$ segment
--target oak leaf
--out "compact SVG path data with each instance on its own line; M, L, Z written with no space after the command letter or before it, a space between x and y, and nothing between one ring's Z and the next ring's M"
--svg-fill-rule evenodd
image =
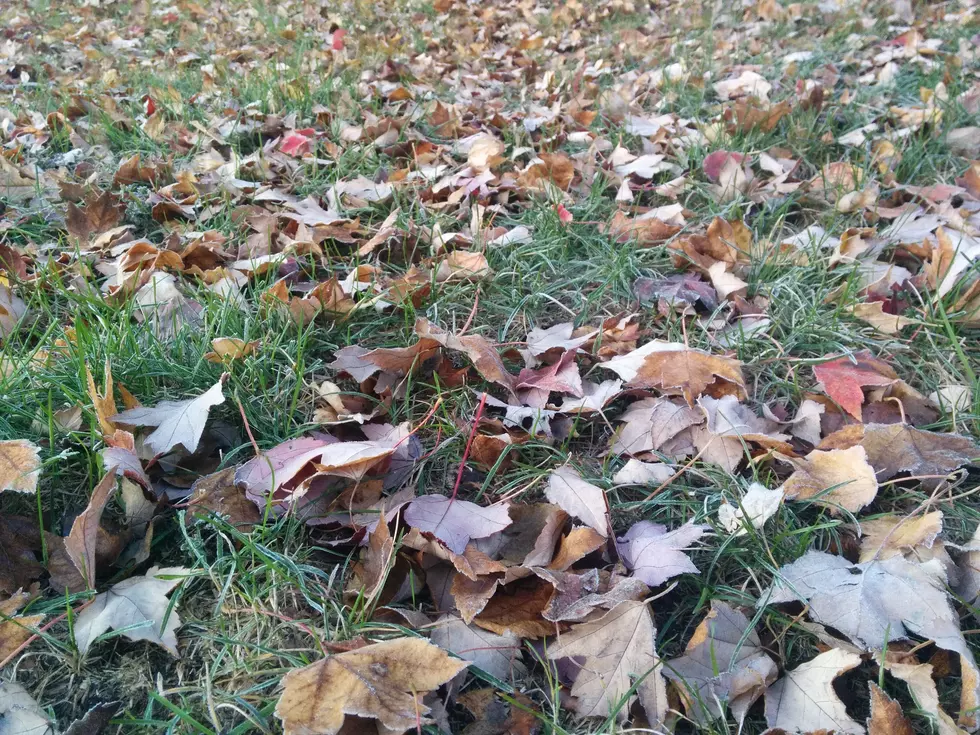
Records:
M40 454L40 447L27 440L14 440L0 441L0 493L7 490L31 494L36 493L38 479L41 467Z
M631 702L638 696L651 724L661 721L667 713L666 687L662 675L663 666L655 652L656 629L647 603L637 601L623 601L597 620L576 625L547 648L548 659L586 657L576 676L570 694L578 699L577 711L583 716L607 717L615 711L618 719L625 718ZM641 681L622 707L621 703L631 690L633 679L641 677Z
M157 454L164 454L181 444L187 452L192 453L196 451L211 408L224 402L223 387L225 380L224 375L221 380L202 394L193 398L179 401L162 401L154 407L142 407L130 409L111 417L112 421L135 426L146 426L157 428L145 438L146 445Z
M98 594L91 604L79 613L74 626L75 641L80 653L85 654L95 640L110 628L117 630L124 636L134 641L148 641L158 644L174 656L178 655L175 631L182 624L166 595L182 582L189 570L179 567L162 568L152 566L143 577L132 577L112 586L105 592Z
M467 666L466 662L451 658L445 651L420 638L400 638L333 655L303 668L290 671L283 679L283 692L276 706L276 715L282 722L285 735L333 735L341 730L347 715L375 719L386 728L400 732L421 724L431 724L430 708L422 703L422 693L434 690L451 679Z
M778 728L790 733L824 731L845 734L864 735L865 731L863 726L849 717L844 704L833 689L833 679L861 664L861 656L838 649L832 649L788 672L766 691L765 713L767 725L771 728Z

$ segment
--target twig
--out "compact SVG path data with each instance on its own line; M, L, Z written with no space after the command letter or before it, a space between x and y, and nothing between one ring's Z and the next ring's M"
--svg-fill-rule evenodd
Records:
M473 306L465 323L460 331L458 332L457 337L462 337L468 329L471 324L477 310L479 303L482 285L477 285L477 289L475 294Z
M257 457L262 454L253 435L242 404L239 398L236 396L235 400L239 408L244 424L247 435L251 443L256 456Z
M685 465L676 472L653 491L644 498L641 502L646 502L650 500L658 494L671 483L691 467L701 456L711 443L712 439Z
M451 497L451 500L455 500L460 486L465 468L466 461L470 453L473 441L474 441L486 402L488 394L484 391L481 395L481 399L474 417L473 425L461 460L459 469Z

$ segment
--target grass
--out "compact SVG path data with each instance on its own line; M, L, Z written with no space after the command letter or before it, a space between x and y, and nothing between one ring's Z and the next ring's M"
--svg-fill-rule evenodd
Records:
M0 513L38 517L44 529L62 536L102 474L101 437L86 386L86 369L104 386L105 368L145 405L200 394L228 370L227 400L210 415L226 429L207 467L184 467L185 475L235 465L253 455L246 426L263 449L314 430L313 385L336 376L326 366L343 345L402 347L412 343L416 316L457 332L473 313L469 332L501 343L520 341L530 328L571 320L579 326L634 312L646 336L719 352L706 314L697 321L636 306L634 280L676 273L665 248L616 242L595 226L612 218L616 187L599 178L590 191L566 204L575 221L564 226L549 199L534 195L494 215L496 225L532 227L534 241L487 250L493 279L442 285L419 306L298 326L257 298L276 279L262 275L246 286L242 307L190 283L186 295L201 304L200 321L164 341L138 320L133 301L107 299L53 259L38 262L35 281L18 291L29 307L26 321L0 345L0 439L26 438L43 446L44 467L37 497L0 494ZM463 61L491 54L498 37L479 39L468 16L441 21L429 2L346 3L329 10L349 33L349 60L333 61L317 24L305 22L300 4L255 5L239 0L172 11L123 2L98 10L19 1L0 11L0 17L30 19L12 30L37 86L0 92L0 108L43 115L66 109L75 94L114 96L128 116L141 115L147 93L169 121L188 129L186 151L93 113L74 122L97 145L95 170L103 176L134 152L188 166L211 145L206 132L245 109L258 117L296 115L298 129L323 105L332 115L330 142L337 143L343 125L411 111L412 101L396 112L371 87L389 52L396 62L453 49ZM112 632L83 657L71 641L72 615L92 594L41 595L27 611L60 619L8 665L3 676L19 680L63 727L100 701L121 703L112 725L119 732L274 733L281 728L273 713L282 675L360 637L420 634L404 622L378 622L365 600L344 590L356 552L291 517L267 518L247 534L215 516L187 526L177 511L156 524L148 563L191 568L193 577L172 596L182 622L180 659ZM975 123L956 99L972 83L966 69L905 64L890 89L852 83L861 70L848 34L879 43L895 36L886 21L812 26L777 21L729 42L738 20L692 2L685 19L678 8L658 9L675 41L659 47L618 48L616 35L651 27L648 13L625 4L592 9L599 17L573 25L586 34L581 59L607 64L590 84L612 91L626 74L681 60L691 73L687 83L667 83L658 110L705 121L721 112L709 84L729 65L756 64L782 85L776 100L833 63L857 95L849 105L829 98L822 111L795 109L770 132L737 132L685 151L692 183L681 197L694 229L716 217L743 218L757 240L779 240L815 221L834 233L865 224L859 215L833 212L797 192L760 201L716 202L700 164L715 149L757 153L780 145L799 160L801 181L816 176L827 163L845 160L880 180L871 149L840 147L836 137L881 118L889 106L919 104L919 90L946 82L945 129ZM768 257L751 263L747 293L767 298L771 328L765 337L741 340L732 351L744 365L752 405L797 404L814 388L811 367L825 356L869 349L886 357L902 378L925 395L946 384L965 385L973 397L969 408L928 428L980 433L980 351L977 331L957 321L952 299L912 303L918 325L896 337L883 336L846 312L859 287L853 267L828 267L826 253L814 248L805 264ZM605 453L612 427L606 421L579 421L567 438L551 443L534 438L506 456L513 464L466 474L467 497L538 499L552 469L569 459L606 491L617 532L641 518L674 527L689 521L714 525L721 500L735 501L753 478L773 488L780 481L768 465L734 476L700 462L650 501L647 488L613 487L611 477L622 461ZM679 655L713 599L752 607L782 565L813 549L841 549L850 542L847 518L807 502L784 505L765 528L736 538L720 531L691 555L702 574L683 576L653 604L663 658ZM451 493L478 399L470 387L448 388L423 373L390 408L389 422L419 424L439 395L443 401L419 436L426 451L413 474L419 493ZM561 705L559 678L538 650L527 644L531 673L520 682L493 682L508 696L519 690L535 703L542 733L620 733L617 721L580 721ZM381 181L398 167L371 145L357 145L331 157L332 163L286 176L281 184L301 199L358 176ZM3 211L3 242L38 254L48 249L80 255L62 227L63 205L29 206L10 200ZM949 183L966 168L940 135L921 133L901 142L901 161L889 170L902 185ZM794 610L765 608L755 614L764 643L788 669L818 652L816 637L795 625ZM462 224L452 210L425 207L409 191L354 212L366 230L376 228L397 205L402 225L457 231ZM546 45L521 56L537 75L553 70L555 86L575 84L581 58ZM130 185L121 192L136 235L160 244L173 228L154 221L146 201L150 188ZM76 44L61 26L101 28L85 41L112 77L42 63L47 53L68 64ZM223 233L235 247L247 238L234 197L226 196L199 227ZM929 495L909 482L885 487L871 513L908 513ZM224 366L203 359L217 336L262 341L257 354ZM959 543L969 538L980 519L975 503L944 504L946 537ZM506 109L549 99L547 91L535 96L499 57ZM462 66L428 80L423 70L405 70L452 103L467 69ZM876 677L876 667L867 663L841 686L853 718L863 721L862 677ZM343 243L325 243L330 261L319 275L343 277L361 261ZM591 129L635 152L643 145L603 109ZM232 130L217 147L243 158L259 152L263 139L255 132ZM109 31L145 23L141 54L113 53ZM977 32L976 19L963 26L941 24L925 29L951 49ZM773 49L813 51L792 76L781 76ZM43 167L74 147L67 135L55 134L37 159ZM504 131L509 146L540 146L557 128L536 137L514 125ZM79 404L84 410L80 429L59 429L57 411ZM568 24L549 16L539 20L547 38L569 32ZM449 707L455 732L470 722L460 706ZM656 207L666 200L646 190L633 203ZM742 732L766 729L758 706ZM941 688L944 705L956 712L956 692ZM908 711L920 732L929 731L928 717ZM888 681L888 693L909 704L905 690ZM186 65L174 60L192 50L203 58ZM608 413L616 416L628 401L619 397ZM715 733L736 732L733 724L716 723ZM135 570L124 567L107 582L118 581ZM532 26L502 43L533 36ZM978 487L971 474L957 492Z

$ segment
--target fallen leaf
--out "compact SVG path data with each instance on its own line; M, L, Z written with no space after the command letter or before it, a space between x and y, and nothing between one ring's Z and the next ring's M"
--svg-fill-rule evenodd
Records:
M687 431L692 426L702 423L705 419L703 412L688 405L675 402L665 398L645 398L630 405L618 419L625 422L615 436L611 451L636 455L651 451L659 450L676 437Z
M69 557L84 579L90 589L94 589L97 566L97 551L101 519L106 505L116 486L116 476L114 471L109 471L93 490L88 504L84 511L77 516L65 541L65 549Z
M617 539L617 547L624 564L632 571L633 575L652 587L657 587L672 577L687 573L699 574L699 570L683 551L688 549L703 535L711 529L707 526L688 523L668 532L665 526L647 521L640 521L633 525L623 537Z
M874 468L869 464L867 454L863 447L857 446L847 449L837 449L828 451L814 450L801 459L788 459L796 469L783 485L783 492L787 500L802 500L813 499L833 509L839 507L851 512L856 512L873 501L877 495L878 485Z
M509 584L500 588L474 620L475 625L500 635L514 634L520 638L529 638L533 639L554 635L558 629L555 623L544 618L543 614L547 610L555 589L549 584L533 576Z
M872 387L883 387L892 385L898 380L898 376L891 367L865 350L853 355L853 361L846 356L834 359L813 368L815 377L822 384L827 395L858 421L862 420L862 406L865 400L863 388Z
M462 352L466 354L479 374L487 380L501 385L510 392L514 393L514 376L508 373L498 353L491 343L482 336L476 335L457 336L447 332L424 319L418 318L415 325L415 331L420 337L432 339L449 349Z
M615 711L619 720L625 719L631 702L638 697L651 723L661 722L666 716L668 707L662 665L655 652L656 631L648 605L639 601L624 601L597 620L575 625L547 648L547 657L552 660L582 656L585 660L575 678L570 694L578 699L577 712L582 716L607 717ZM631 695L632 679L641 677L641 681ZM625 697L625 706L619 706Z
M27 592L19 591L6 600L0 600L0 663L15 653L21 645L29 639L33 634L32 628L36 628L44 620L44 615L17 616L15 612L32 600L32 595Z
M777 677L779 667L763 649L758 635L746 617L739 611L722 602L715 600L711 602L711 610L698 626L687 645L683 656L667 661L664 666L664 676L678 684L688 715L703 724L724 715L724 702L733 711L739 724L743 721L749 708Z
M521 641L517 636L510 633L498 635L473 625L468 625L457 616L445 615L437 621L432 629L431 641L440 647L454 654L490 675L502 681L509 681L526 673L526 668L521 661Z
M910 721L904 716L902 705L890 698L882 689L872 682L869 682L869 689L871 704L871 713L867 723L868 727L868 735L915 735L915 731Z
M864 735L865 731L862 725L850 718L843 703L834 690L833 680L842 674L857 667L861 662L860 656L838 649L832 649L786 673L767 690L765 705L766 722L769 727L781 729L789 733L805 732L813 733L818 731Z
M606 544L606 537L591 528L583 526L573 528L560 540L558 550L551 562L547 565L549 569L563 571L569 568L587 555L596 551Z
M64 731L64 735L100 735L109 725L111 720L116 714L120 708L120 702L112 702L98 704L94 706L80 718L76 720Z
M668 465L662 463L646 462L631 458L612 478L614 485L658 485L671 479L675 473L674 469Z
M649 593L649 587L639 579L621 577L617 574L602 574L596 569L587 570L581 573L569 572L557 572L542 568L535 568L533 573L555 586L555 592L542 614L545 619L556 622L580 621L585 618L597 608L611 609L623 601L644 599Z
M777 513L784 499L784 492L782 488L778 488L771 490L754 481L736 506L725 501L719 506L718 513L719 522L730 533L740 536L748 533L748 528L761 529L767 520Z
M931 556L924 558L915 553L918 549L926 553L932 548L943 529L943 513L939 510L914 517L903 517L892 515L861 521L861 549L858 561L863 563L876 558L885 559L900 555L912 561L927 561Z
M421 702L423 692L435 690L467 666L466 662L451 658L446 652L420 638L400 638L333 655L300 669L290 671L282 680L283 692L276 706L275 714L281 721L285 735L336 734L343 728L346 714L378 720L380 725L397 732L432 722L428 716L430 708Z
M113 379L108 359L105 365L105 390L103 394L99 393L90 369L87 364L85 368L86 372L87 390L93 405L100 428L104 435L112 435L116 428L111 419L117 412L116 406L113 394Z
M456 554L463 554L470 539L487 537L502 530L511 524L507 503L498 504L488 507L483 507L470 502L437 495L427 495L416 498L404 510L405 522L420 531L431 533Z
M27 312L27 304L15 294L6 284L0 283L0 341L13 334L16 330L20 321Z
M896 334L903 328L917 322L899 315L884 312L884 303L880 301L871 301L873 302L860 303L849 306L848 310L857 318L869 324L876 330L885 334L892 335Z
M156 427L145 439L145 444L158 455L167 453L180 444L187 452L192 453L196 451L211 408L224 402L223 388L225 377L198 397L179 401L162 401L154 407L142 407L130 409L111 417L112 421L135 426L145 426Z
M212 340L212 351L205 354L204 358L210 362L219 363L238 360L255 353L259 345L259 341L255 340L248 342L238 338L220 337Z
M907 472L914 477L922 477L926 483L934 485L951 472L980 458L980 449L971 438L955 434L940 433L921 430L905 424L867 424L863 426L849 426L824 438L818 448L831 450L860 446L866 451L868 461L882 482Z
M193 519L205 517L210 513L221 516L243 533L249 533L254 525L261 522L261 515L256 506L246 495L245 491L235 483L236 467L230 467L226 469L198 479L190 488L191 492L185 517L185 523L190 523Z
M575 469L566 465L553 472L549 478L549 485L545 492L547 499L604 536L608 536L607 506L604 493L600 488L585 481Z
M14 681L8 681L0 679L0 735L55 735L54 724L44 711L22 685ZM0 161L6 160L0 155Z
M166 595L182 582L190 570L179 567L160 568L155 566L146 572L145 576L130 578L111 586L107 591L96 596L92 603L78 614L74 626L75 641L80 653L84 655L97 638L111 628L133 641L148 641L161 646L174 656L178 655L175 631L182 624Z
M625 355L615 357L601 365L605 368L614 371L633 388L655 388L670 394L681 394L692 407L696 398L707 393L716 398L725 395L734 395L740 399L746 396L744 378L738 361L687 348L684 344L653 341Z
M42 545L41 535L37 523L37 518L29 518L3 513L0 517L0 594L13 595L22 589L26 589L39 578L44 570L35 553L41 551Z
M880 654L876 654L876 658L881 666L891 675L906 683L918 710L934 719L936 730L940 735L967 735L967 731L960 728L949 714L942 709L938 692L933 676L934 668L930 663L914 664L886 661L882 662Z
M912 634L932 639L938 647L958 653L964 665L975 671L976 667L959 627L959 620L947 597L945 575L941 566L934 562L921 565L909 562L900 556L853 565L842 557L811 550L798 560L780 569L770 593L762 598L766 605L799 600L809 605L808 614L814 621L833 628L867 651L872 651L891 641L902 640Z
M40 453L40 447L27 440L14 440L0 441L0 493L6 490L31 494L36 493L38 480L41 468Z

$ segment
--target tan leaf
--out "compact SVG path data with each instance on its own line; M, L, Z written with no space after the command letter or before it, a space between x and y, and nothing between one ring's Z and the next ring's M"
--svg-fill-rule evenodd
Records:
M638 696L651 724L661 721L667 715L667 699L661 664L655 652L656 631L648 605L639 601L624 601L597 620L576 625L568 632L561 635L547 650L548 659L584 657L585 661L577 673L571 694L579 699L577 710L580 715L606 717L616 711L618 719L625 719L631 701ZM623 708L618 706L633 686L633 678L644 677Z
M873 682L869 682L869 688L871 703L871 713L868 723L868 735L915 735L915 731L909 720L904 716L902 706L890 697Z
M885 559L900 555L906 556L921 548L924 552L932 548L943 528L943 511L934 511L923 515L909 518L892 515L861 521L861 550L858 562L865 562L874 558ZM909 560L928 560L917 557Z
M204 358L210 362L219 363L238 360L255 353L259 345L259 341L255 340L248 342L238 338L220 337L212 340L212 351L205 354Z
M16 440L0 441L0 493L7 490L31 494L36 493L38 480L41 468L40 453L40 448L28 440Z
M0 601L0 663L5 660L33 635L32 628L34 628L44 619L44 615L16 616L15 612L32 600L32 594L25 592L19 591L6 600Z
M789 460L797 470L782 485L786 500L803 500L814 498L831 508L840 507L851 512L856 512L873 501L877 495L878 485L874 469L868 462L867 454L863 447L858 446L848 449L839 449L827 451L815 450L804 458Z
M247 498L245 491L235 483L236 467L231 467L198 479L191 487L191 492L184 523L190 523L193 519L206 516L209 512L219 515L244 533L251 532L253 525L261 522L261 516L255 504Z
M551 474L545 494L549 501L560 507L569 514L585 523L603 536L608 536L609 523L607 517L607 503L602 489L584 480L576 470L569 466L563 466Z
M654 388L669 394L680 394L692 407L697 397L707 394L717 398L726 395L733 395L739 398L746 398L745 382L741 370L741 363L736 360L687 348L684 344L659 342L653 341L631 353L612 358L601 366L615 372L633 388Z
M593 529L588 527L577 527L570 530L560 541L558 550L548 567L553 570L564 571L589 554L596 551L606 543L606 537Z
M640 454L654 450L659 450L672 439L695 425L703 422L705 417L702 411L687 405L664 398L645 398L630 405L618 419L626 422L616 434L612 449L614 453Z
M933 667L930 663L918 664L899 663L888 661L882 663L880 655L876 654L876 658L889 674L906 683L917 707L921 712L926 713L934 719L936 730L940 735L967 735L967 731L958 727L954 719L942 709L936 685L933 679Z
M283 691L275 711L282 723L285 735L333 735L342 729L346 715L376 719L386 728L403 731L420 724L431 724L430 708L422 703L421 694L438 688L466 667L466 662L451 658L440 648L420 638L401 638L370 645L351 651L334 655L303 668L291 671L283 678Z
M15 294L11 288L0 282L0 342L15 331L21 319L27 311L27 306L24 301Z
M534 576L507 585L499 589L473 621L479 627L501 635L513 634L519 637L534 639L556 634L557 630L556 624L544 618L543 614L553 595L555 588Z
M75 520L65 542L65 547L68 555L90 588L94 590L97 565L96 558L101 518L106 505L116 486L116 476L114 471L110 471L102 479L93 491L88 506Z
M187 452L192 453L196 451L211 408L224 402L223 387L225 381L224 377L204 393L193 398L179 401L161 401L156 407L143 407L130 409L111 417L112 421L129 425L157 427L146 437L145 442L156 454L165 454L178 445L182 445Z
M865 731L863 726L849 717L844 704L833 689L833 679L861 664L861 656L838 649L832 649L786 673L766 691L765 713L767 725L771 728L778 728L793 733L799 732L832 731L840 735L847 734L864 735Z
M105 435L111 435L117 429L111 419L118 412L113 395L113 379L108 358L105 365L105 389L103 394L99 393L90 369L86 364L86 377L88 394L92 402L100 428Z
M357 564L348 591L363 594L367 608L381 593L394 559L395 543L391 535L383 511L375 528L369 535L367 545L363 548L360 560Z
M452 280L468 280L486 278L493 275L487 260L483 253L459 250L450 253L440 262L435 275L436 281L442 283Z
M897 333L903 328L916 322L899 315L884 312L884 302L878 301L855 304L847 308L855 317L870 324L873 328L882 333L892 335Z

